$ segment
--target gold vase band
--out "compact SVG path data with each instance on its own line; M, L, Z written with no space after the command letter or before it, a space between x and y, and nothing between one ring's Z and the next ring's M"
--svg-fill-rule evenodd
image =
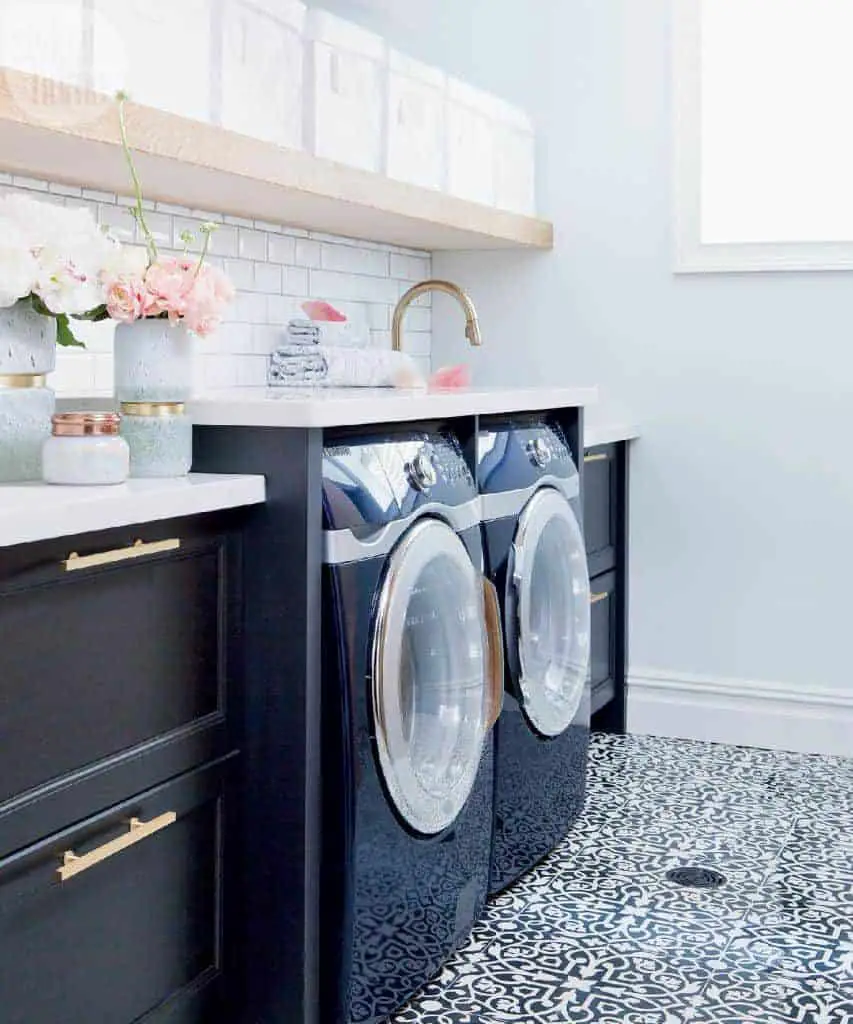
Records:
M18 374L6 375L0 374L0 388L28 389L29 388L46 388L46 374Z
M146 417L161 417L183 415L185 411L185 404L180 402L123 402L120 407L122 415Z

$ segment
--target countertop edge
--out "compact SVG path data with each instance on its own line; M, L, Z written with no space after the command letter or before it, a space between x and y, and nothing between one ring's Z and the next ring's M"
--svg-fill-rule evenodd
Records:
M261 476L192 474L183 480L132 480L114 487L74 488L57 487L38 483L0 486L0 548L77 535L115 528L202 514L264 503L266 499L265 479Z
M597 424L584 425L584 448L591 448L603 445L638 440L641 432L637 426L629 423L615 422Z

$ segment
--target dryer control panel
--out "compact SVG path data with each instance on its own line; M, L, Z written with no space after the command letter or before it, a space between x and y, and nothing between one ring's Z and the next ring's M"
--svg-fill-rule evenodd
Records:
M549 476L561 479L569 479L577 476L577 469L564 434L559 427L544 420L534 421L526 420L517 422L510 420L479 432L477 449L480 490L484 494L505 492L533 487Z
M413 430L388 436L365 436L329 444L323 450L324 525L326 529L356 529L360 526L376 526L409 516L427 504L457 506L476 500L477 492L473 476L466 462L459 441L451 434Z

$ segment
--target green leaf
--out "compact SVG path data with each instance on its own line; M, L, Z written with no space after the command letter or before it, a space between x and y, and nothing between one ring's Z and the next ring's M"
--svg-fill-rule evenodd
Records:
M56 317L57 331L57 344L63 347L67 347L86 348L85 344L76 339L71 329L69 319L66 314L61 314Z
M79 321L94 322L100 322L110 318L105 303L101 305L83 313L75 314L71 314L72 318Z

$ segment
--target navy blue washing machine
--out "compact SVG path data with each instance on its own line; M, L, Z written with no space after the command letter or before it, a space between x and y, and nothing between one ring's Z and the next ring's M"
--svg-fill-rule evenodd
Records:
M590 715L590 582L582 528L578 472L562 430L544 419L526 417L490 423L481 429L477 440L478 476L482 505L487 572L501 599L506 656L505 701L495 735L495 816L490 891L495 894L513 883L561 842L582 810L585 794Z
M456 438L439 431L408 429L394 435L327 438L323 461L324 520L322 750L323 820L321 914L322 1024L365 1024L384 1020L430 979L466 937L482 911L488 890L493 809L493 726L504 698L498 599L484 576L478 492Z

